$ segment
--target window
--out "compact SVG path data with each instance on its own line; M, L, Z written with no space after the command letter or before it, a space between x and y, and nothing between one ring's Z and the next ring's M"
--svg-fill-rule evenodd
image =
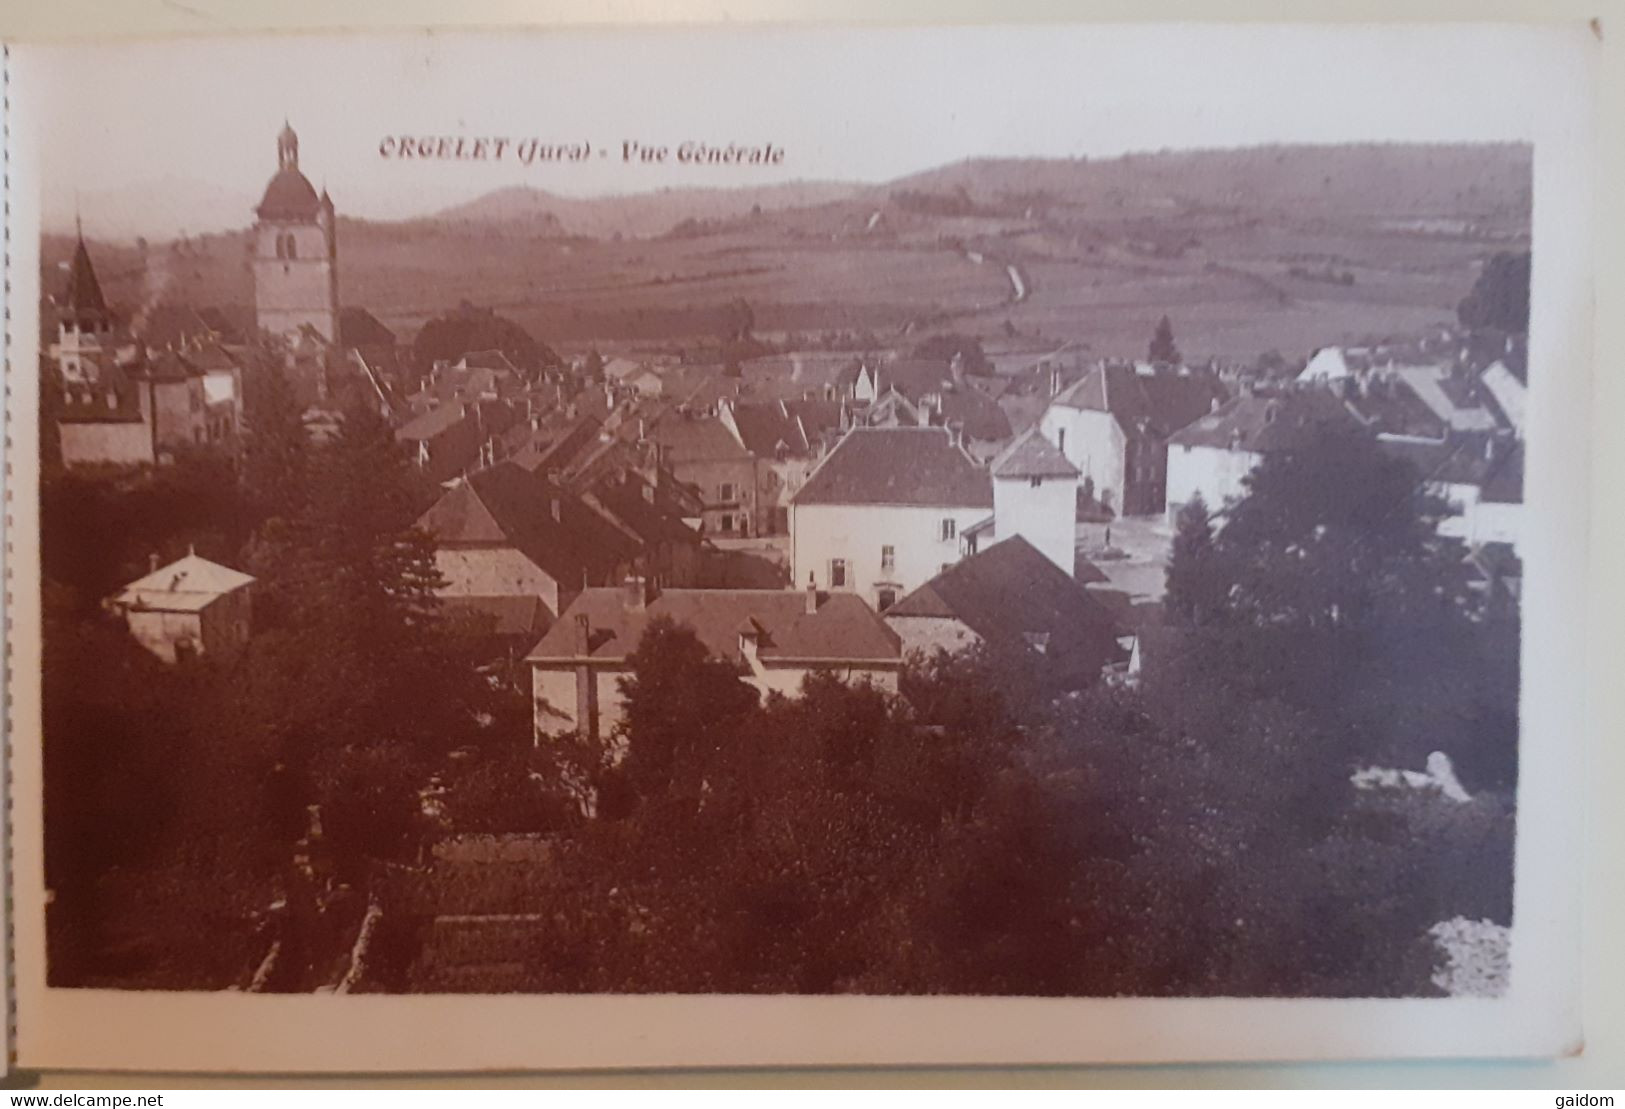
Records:
M1043 480L1041 476L1035 475L1030 477L1030 487L1035 488L1041 487Z
M734 530L734 516L731 514L723 514L720 518L720 530L724 532L730 532Z
M957 532L956 521L952 518L943 518L940 523L940 537L942 541L950 541L956 538Z
M735 487L733 483L729 482L725 482L720 485L719 499L724 502L732 502L735 498Z
M883 612L893 606L897 600L897 595L895 590L891 589L879 589L877 596L877 609Z
M845 588L847 584L847 567L845 559L832 559L829 564L828 579L830 588Z
M895 565L895 548L891 545L883 545L881 549L881 567L883 571L890 571L894 569Z
M297 258L296 239L292 234L286 235L286 258L293 259Z
M1063 455L1065 454L1066 432L1066 428L1061 428L1057 430L1057 448Z

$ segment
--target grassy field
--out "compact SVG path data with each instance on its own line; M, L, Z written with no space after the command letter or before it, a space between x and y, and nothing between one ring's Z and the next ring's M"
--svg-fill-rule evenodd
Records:
M660 235L606 234L617 198L601 198L589 214L561 205L559 219L539 218L546 195L464 207L454 216L389 224L340 220L340 285L344 302L365 306L408 340L424 320L464 300L497 308L552 344L688 341L714 336L724 306L739 297L751 304L759 333L799 332L815 341L832 333L871 332L884 344L932 329L1029 336L1036 344L1077 340L1097 354L1139 355L1157 318L1167 312L1187 358L1251 359L1270 349L1297 358L1324 344L1399 334L1450 321L1484 260L1498 250L1528 247L1529 151L1521 147L1308 148L1135 156L1103 162L967 162L883 186L841 193L808 193L806 206L735 212L711 194L694 216ZM245 233L146 248L97 244L94 253L109 296L130 312L155 299L200 305L252 303ZM57 289L71 242L46 239L46 289ZM648 227L648 203L628 211L628 226ZM662 218L681 212L681 196L662 197ZM1026 290L1019 300L1005 268L1016 266Z

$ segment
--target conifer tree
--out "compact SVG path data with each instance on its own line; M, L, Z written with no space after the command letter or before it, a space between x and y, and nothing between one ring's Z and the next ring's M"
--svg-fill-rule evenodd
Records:
M1211 622L1224 602L1225 584L1219 571L1210 512L1199 494L1178 510L1167 575L1166 610L1172 618L1183 624L1198 625Z
M1152 363L1175 365L1182 363L1182 356L1175 342L1170 318L1165 313L1156 326L1148 349L1148 358Z

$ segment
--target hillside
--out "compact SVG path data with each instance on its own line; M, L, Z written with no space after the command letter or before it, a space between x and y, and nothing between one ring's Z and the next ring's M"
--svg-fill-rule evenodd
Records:
M369 308L406 339L429 317L464 299L496 307L553 344L681 340L712 334L720 307L741 296L753 307L758 331L850 342L862 331L883 343L937 328L1004 336L1032 345L1073 340L1100 354L1139 354L1157 317L1168 312L1186 356L1252 359L1271 348L1296 358L1321 345L1405 333L1448 322L1484 260L1499 250L1528 248L1531 153L1526 146L1392 146L1278 148L1143 154L1108 160L972 160L873 186L800 184L764 189L700 189L576 200L527 189L494 192L432 217L394 223L340 219L341 296ZM244 232L134 250L96 247L109 296L131 310L156 297L202 305L251 301ZM48 236L43 247L49 291L72 243Z
M510 223L528 226L552 226L559 233L598 238L654 236L664 234L685 221L706 222L735 219L763 213L813 206L850 198L867 190L865 186L816 182L795 182L772 186L737 188L685 188L624 195L587 198L566 197L537 188L524 186L500 189L426 217L429 222L456 223Z

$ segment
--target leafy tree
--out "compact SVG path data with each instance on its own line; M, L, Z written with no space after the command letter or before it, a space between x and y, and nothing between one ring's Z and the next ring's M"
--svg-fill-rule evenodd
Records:
M742 297L738 297L724 305L721 312L719 335L724 344L744 342L752 338L755 326L755 313L750 304Z
M1170 318L1164 314L1157 324L1150 342L1148 352L1148 360L1153 363L1160 364L1176 365L1182 362L1182 356L1176 344Z
M994 371L978 336L955 334L941 334L926 339L915 347L912 356L919 359L942 361L950 361L957 357L964 371L971 374L986 375Z
M1501 252L1494 255L1486 262L1470 292L1458 305L1457 314L1462 326L1470 328L1487 328L1524 334L1528 329L1530 297L1531 256L1529 252L1515 253Z
M455 311L431 319L424 324L413 341L414 362L419 372L426 372L439 360L455 362L467 353L498 349L523 371L563 364L556 352L530 335L522 326L488 308L480 308L464 300Z
M1200 624L1211 620L1222 608L1226 599L1225 583L1219 566L1211 519L1205 502L1197 495L1177 512L1168 571L1165 609L1173 620L1187 624Z
M628 747L621 774L637 800L647 800L669 794L696 801L709 766L734 738L732 730L757 704L756 692L742 681L733 663L711 657L693 630L660 616L648 623L635 650L627 658L630 674L621 680L623 719L621 730Z
M1440 540L1434 527L1443 507L1409 463L1387 456L1370 437L1354 432L1330 432L1303 449L1270 453L1245 480L1246 495L1231 508L1214 547L1225 576L1232 618L1257 625L1354 628L1389 616L1413 622L1448 618L1463 610L1467 595L1459 545Z
M310 439L303 425L301 410L292 386L280 364L268 358L244 375L244 424L242 479L244 496L260 518L293 519L303 508L308 491Z

